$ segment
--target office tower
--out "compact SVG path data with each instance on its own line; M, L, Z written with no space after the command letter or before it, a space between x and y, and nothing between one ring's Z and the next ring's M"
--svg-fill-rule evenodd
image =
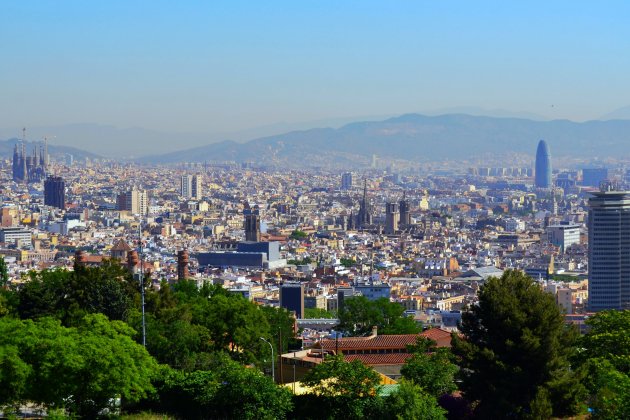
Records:
M411 223L410 208L410 204L408 200L406 198L406 193L404 193L402 199L399 203L400 219L400 224L404 226L405 225L410 225Z
M367 226L372 224L372 207L367 198L367 182L368 181L364 180L364 187L363 196L362 200L360 204L360 208L357 216L357 220L356 227L363 228Z
M588 250L589 310L596 311L611 309L630 309L630 191L613 191L608 187L596 193L589 199L588 236L589 245Z
M543 140L540 140L537 147L535 167L535 187L540 188L550 188L552 185L552 176L551 157L547 143Z
M296 314L296 318L301 319L304 313L304 285L299 283L286 283L281 285L280 290L280 306Z
M117 198L117 209L119 210L128 211L134 214L146 215L148 212L148 195L147 191L143 190L139 190L134 187L130 190L126 192L119 194Z
M342 174L341 183L341 189L343 190L347 190L352 189L353 185L353 175L351 172L347 172Z
M398 230L398 225L400 216L397 203L392 203L388 202L386 205L386 217L385 234L395 234Z
M251 242L260 242L260 218L258 209L244 209L245 225L245 240Z
M180 188L181 196L188 198L191 198L199 200L202 196L202 181L203 179L201 175L182 175L181 180L181 186Z
M548 242L560 248L561 252L565 252L567 248L572 245L580 243L580 225L569 223L561 223L558 225L549 225L546 229L547 238Z
M583 168L582 171L582 185L584 186L599 187L601 183L605 181L608 177L608 168Z
M55 207L61 209L65 209L65 184L64 180L60 177L56 176L48 176L44 183L44 205Z

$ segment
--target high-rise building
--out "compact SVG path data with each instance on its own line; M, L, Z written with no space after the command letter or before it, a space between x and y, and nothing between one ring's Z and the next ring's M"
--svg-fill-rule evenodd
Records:
M611 309L630 309L630 191L612 191L608 190L595 193L589 200L588 231L588 250L589 310L596 311Z
M280 306L292 312L296 312L296 318L301 319L304 314L304 285L299 283L286 283L281 285L280 290Z
M398 204L394 202L395 203L388 202L386 205L386 217L385 234L395 234L398 230L398 226L400 215L398 208Z
M341 189L343 190L347 190L352 189L353 185L353 175L351 172L347 172L342 174L341 183Z
M130 190L126 192L122 193L117 196L117 210L129 211L134 214L146 215L148 211L148 194L146 190L139 190L134 187Z
M180 192L183 197L196 199L198 200L202 198L202 182L203 178L202 175L182 175L181 179L181 183Z
M44 183L44 205L55 207L61 209L65 209L65 183L62 177L55 176L48 176Z
M551 188L552 184L552 174L551 157L548 146L545 140L540 140L537 147L535 167L535 187L540 188Z
M561 252L565 252L567 248L572 245L580 243L580 225L569 223L561 223L558 225L551 225L546 228L547 238L548 242L560 248Z
M411 225L410 204L409 202L406 198L406 194L404 194L402 199L399 203L400 219L400 224L405 225Z
M244 220L245 237L246 241L251 242L260 242L260 218L258 209L245 209L244 212L245 222Z

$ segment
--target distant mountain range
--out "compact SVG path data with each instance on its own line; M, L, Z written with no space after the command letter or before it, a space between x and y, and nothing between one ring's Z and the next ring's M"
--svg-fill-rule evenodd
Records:
M324 158L341 162L355 156L369 157L373 154L384 157L421 161L448 158L464 158L490 153L525 153L533 156L538 139L546 139L553 155L566 155L580 157L630 156L630 120L589 121L580 123L567 120L538 121L521 118L502 118L456 114L433 116L410 114L379 121L356 122L337 128L318 128L259 138L243 143L225 141L191 149L143 158L141 161L159 163L215 161L219 160L250 161L271 164L302 165L319 165Z
M99 155L76 148L67 146L54 145L49 143L48 148L49 155L53 157L62 158L70 153L74 158L79 160L87 158L93 159L102 157ZM15 145L21 142L19 138L12 138L5 141L0 141L0 156L4 158L12 158ZM32 155L34 148L37 146L39 154L39 147L44 143L40 142L34 142L26 140L25 145L25 150L28 155Z

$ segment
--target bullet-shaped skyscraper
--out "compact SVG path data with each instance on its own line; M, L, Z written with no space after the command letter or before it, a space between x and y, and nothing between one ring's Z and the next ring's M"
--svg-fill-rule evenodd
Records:
M537 147L535 167L535 187L540 188L552 188L552 174L551 157L547 143L543 140L540 140Z

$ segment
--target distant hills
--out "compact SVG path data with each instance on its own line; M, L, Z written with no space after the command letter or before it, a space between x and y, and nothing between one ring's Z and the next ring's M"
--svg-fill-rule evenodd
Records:
M76 148L67 146L54 145L49 143L48 148L49 155L53 157L63 158L66 154L71 154L74 158L79 160L87 158L93 159L102 157L99 155ZM4 158L12 158L15 145L21 141L17 138L12 138L5 141L0 141L0 156ZM25 150L28 155L32 155L34 147L37 147L39 152L39 146L44 143L38 141L34 142L26 140L25 145Z
M259 138L243 143L226 141L166 154L144 157L141 161L159 163L216 161L221 160L250 161L291 165L307 165L319 164L322 160L331 159L338 162L358 156L368 157L374 154L378 156L420 161L449 158L464 158L490 153L525 153L533 156L538 139L547 139L552 155L566 155L580 157L630 156L630 120L591 121L578 123L567 120L544 121L521 118L503 118L454 114L434 116L409 114L380 121L371 121L350 123L339 128L318 128Z

